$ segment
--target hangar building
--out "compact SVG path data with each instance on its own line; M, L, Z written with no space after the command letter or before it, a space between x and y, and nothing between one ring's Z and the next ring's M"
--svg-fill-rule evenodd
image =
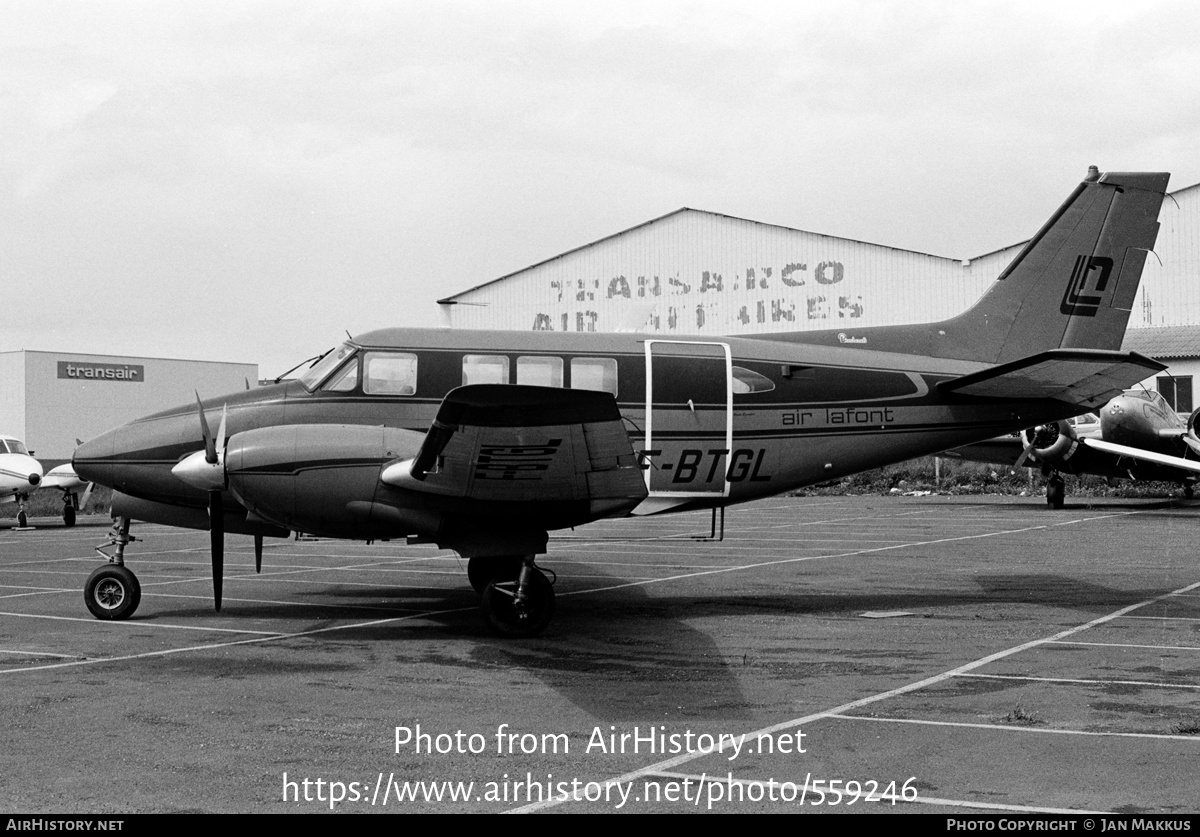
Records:
M452 327L568 331L644 331L659 335L731 335L926 322L952 317L975 302L1026 242L971 258L949 258L773 225L690 208L683 208L441 300L444 323ZM1148 257L1130 321L1126 347L1170 362L1175 379L1162 390L1179 410L1192 410L1191 377L1200 373L1200 183L1169 194L1163 204L1155 253Z
M187 360L78 354L20 350L0 353L0 431L24 440L27 446L48 467L70 459L78 439L89 439L135 418L195 400L197 390L204 397L240 390L258 380L258 365Z

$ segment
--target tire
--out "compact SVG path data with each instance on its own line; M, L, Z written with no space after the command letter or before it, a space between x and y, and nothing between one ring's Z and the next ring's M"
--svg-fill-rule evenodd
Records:
M19 511L17 518L18 528L26 528L28 524L28 519L25 511Z
M71 527L75 525L76 521L76 512L73 506L69 504L64 506L63 513L63 520L66 527Z
M1047 504L1052 509L1059 510L1063 509L1065 497L1065 484L1061 477L1053 477L1048 481L1046 490Z
M109 621L127 620L136 610L140 602L140 584L134 574L123 566L111 564L100 567L92 572L85 585L84 593L85 603L89 611L98 619Z
M518 578L523 561L522 556L500 556L489 558L476 557L468 559L467 572L469 583L476 592L482 594L488 583L494 579Z
M555 598L552 585L543 573L535 570L530 576L524 611L517 609L515 598L519 579L494 578L486 585L481 596L481 611L487 624L495 634L505 637L522 638L538 636L545 630L553 617Z

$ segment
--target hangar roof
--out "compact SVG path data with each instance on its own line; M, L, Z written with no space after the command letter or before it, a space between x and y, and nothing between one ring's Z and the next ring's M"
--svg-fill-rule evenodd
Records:
M1127 329L1122 347L1122 351L1134 351L1158 359L1183 358L1200 358L1200 326L1165 326L1149 328Z

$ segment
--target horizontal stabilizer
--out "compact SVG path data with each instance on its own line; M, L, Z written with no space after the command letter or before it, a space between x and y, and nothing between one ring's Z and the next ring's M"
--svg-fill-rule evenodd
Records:
M1099 439L1081 439L1082 443L1089 447L1102 451L1120 456L1125 456L1135 460L1154 463L1200 473L1200 460L1192 460L1104 441Z
M1050 399L1091 406L1104 402L1136 383L1164 369L1165 365L1137 353L1078 349L1055 349L939 383L938 390L966 395L1008 399Z

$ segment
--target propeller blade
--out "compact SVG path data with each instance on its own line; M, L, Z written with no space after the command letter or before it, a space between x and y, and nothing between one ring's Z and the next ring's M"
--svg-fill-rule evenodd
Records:
M1032 454L1032 446L1030 446L1025 448L1013 467L1015 468L1019 468L1023 466L1025 462Z
M215 609L218 613L221 608L223 573L223 549L224 543L223 506L220 490L209 491L210 545L212 564Z
M209 464L213 464L217 463L216 445L211 433L201 401L197 391L196 396L202 435L205 447L205 459Z
M227 417L227 405L223 405L221 419L216 440L214 447L218 455L223 454L225 446L226 425Z
M261 573L263 546L263 536L259 535L254 535L254 544L256 568L256 573Z

